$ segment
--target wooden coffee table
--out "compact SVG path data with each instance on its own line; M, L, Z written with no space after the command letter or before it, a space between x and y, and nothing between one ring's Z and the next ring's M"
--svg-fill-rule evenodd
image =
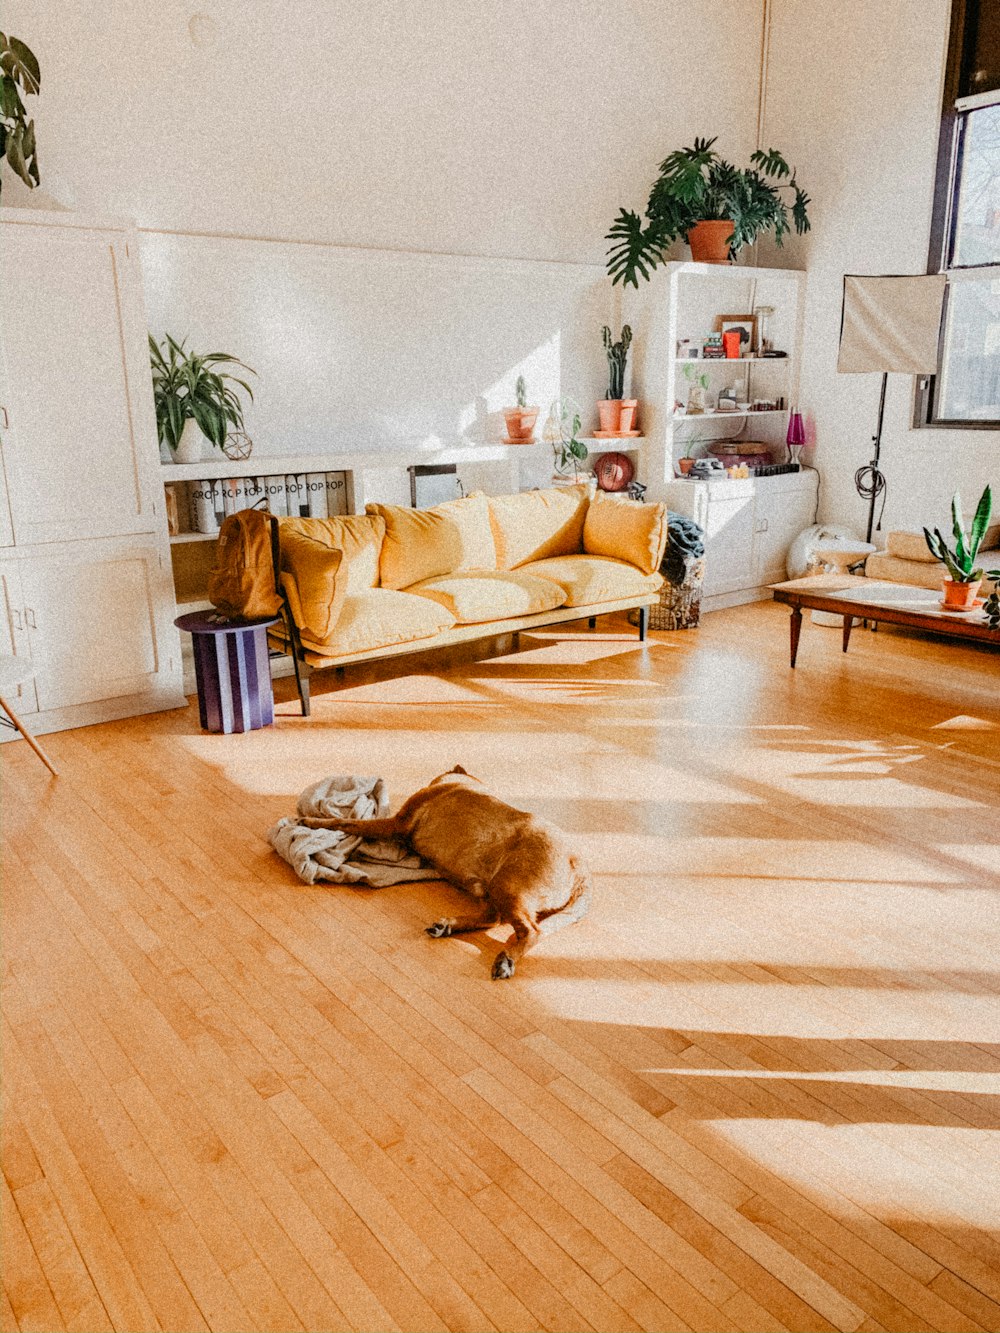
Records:
M949 636L986 641L1000 648L1000 632L989 628L981 608L965 613L943 611L940 606L942 594L935 590L848 575L827 573L802 578L772 585L774 599L792 606L790 622L790 666L795 668L804 607L839 614L843 617L842 646L846 653L854 619L896 624Z

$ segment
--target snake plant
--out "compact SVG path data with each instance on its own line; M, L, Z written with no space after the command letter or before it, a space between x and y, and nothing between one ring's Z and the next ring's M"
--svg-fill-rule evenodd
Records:
M965 530L962 520L960 495L955 493L952 502L953 533L955 541L954 547L949 547L939 529L935 528L932 532L925 527L923 531L928 548L933 556L944 563L949 575L955 583L967 584L976 582L983 577L984 570L976 567L976 558L989 524L992 506L991 488L987 486L981 496L969 532Z

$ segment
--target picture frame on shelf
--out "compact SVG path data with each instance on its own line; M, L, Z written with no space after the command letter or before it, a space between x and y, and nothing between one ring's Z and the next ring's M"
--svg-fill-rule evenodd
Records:
M678 340L677 347L677 360L692 360L701 358L701 348L699 343L691 339L684 338Z
M757 316L751 312L747 314L724 314L716 316L715 331L720 334L737 330L740 334L740 352L741 356L755 355L757 346Z

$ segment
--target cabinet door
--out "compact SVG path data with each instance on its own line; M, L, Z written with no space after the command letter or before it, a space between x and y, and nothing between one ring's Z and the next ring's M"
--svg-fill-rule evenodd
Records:
M764 585L785 580L788 576L786 565L788 552L795 538L814 521L815 493L813 489L802 489L771 492L758 491L755 504L754 556L754 583Z
M159 683L157 677L170 666L163 661L163 628L160 619L158 588L162 578L158 553L152 546L125 544L88 543L35 556L20 562L26 616L35 666L39 710L44 710L145 693Z
M748 488L745 493L730 496L710 495L705 514L706 544L704 592L709 595L738 591L754 584L752 561L754 517L754 499L752 491Z
M30 658L30 649L24 613L24 602L20 574L20 563L14 560L0 561L0 653L26 658ZM37 705L35 686L32 680L17 688L10 701L19 712L28 713L36 711Z
M8 496L8 490L3 462L2 442L7 433L4 428L0 434L0 547L8 547L14 545L14 535L10 512ZM3 423L3 408L0 406L0 423Z
M6 222L2 229L4 280L0 288L0 342L2 349L0 399L10 423L4 434L4 457L17 545L153 531L154 527L151 467L157 448L139 276L121 233Z

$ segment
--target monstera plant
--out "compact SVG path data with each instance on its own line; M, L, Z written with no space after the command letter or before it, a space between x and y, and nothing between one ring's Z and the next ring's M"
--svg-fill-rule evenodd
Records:
M17 38L0 32L0 160L6 160L11 168L30 189L40 184L34 122L28 117L21 95L37 95L40 89L40 71L38 61L28 46Z
M673 151L662 163L647 204L645 221L636 213L622 209L609 232L608 271L614 283L638 285L638 276L647 277L665 259L665 252L677 239L686 238L692 248L692 259L727 264L760 234L771 230L779 247L792 227L800 234L810 230L807 209L810 201L782 154L775 149L759 150L751 154L751 167L742 170L721 158L713 149L716 139L695 139L693 146ZM783 191L791 191L791 220Z

